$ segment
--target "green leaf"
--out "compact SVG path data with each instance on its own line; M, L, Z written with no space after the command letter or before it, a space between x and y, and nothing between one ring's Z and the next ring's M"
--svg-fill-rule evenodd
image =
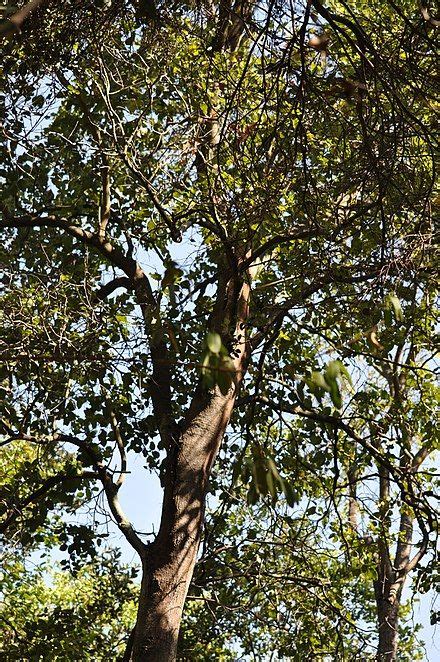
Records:
M328 384L321 372L313 371L310 378L308 381L310 386L310 382L313 386L324 389L326 391L330 391L329 385Z
M36 95L32 100L33 105L38 108L42 108L45 102L45 97L42 95Z
M337 381L335 380L331 382L330 391L330 396L334 405L339 410L342 406L342 399L339 386Z
M264 466L261 460L258 458L254 461L253 468L254 484L255 484L257 492L263 494L267 494L268 488L266 477L266 471Z
M385 324L388 328L389 327L392 325L392 314L390 309L385 309L384 314L384 318Z
M206 344L209 350L214 353L219 354L222 347L222 343L221 338L219 334L215 332L208 332L206 338Z
M277 492L276 491L276 487L274 477L272 471L268 470L266 474L266 482L268 490L268 491L274 500L276 497Z
M267 463L268 467L269 470L277 481L281 481L281 477L274 462L272 458L268 457L267 459Z
M396 321L403 322L404 318L402 309L400 301L398 297L394 293L390 293L385 297L384 302L385 306L389 309L393 310Z

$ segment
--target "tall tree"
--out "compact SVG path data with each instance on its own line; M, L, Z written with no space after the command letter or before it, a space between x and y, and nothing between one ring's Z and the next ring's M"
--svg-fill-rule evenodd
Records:
M213 466L228 426L241 431L244 447L251 450L251 474L250 503L261 493L282 493L291 507L295 501L295 485L278 472L284 455L272 459L257 434L269 409L288 430L294 420L307 418L309 437L323 429L337 482L340 463L349 478L351 527L356 540L360 473L373 463L379 474L380 489L376 527L379 561L375 586L379 619L379 659L395 660L397 613L404 580L428 550L434 525L431 504L422 494L422 464L433 448L422 400L428 393L432 323L432 228L434 67L431 14L401 3L308 2L135 3L113 0L101 3L32 3L31 17L4 47L2 246L3 284L2 386L4 394L3 443L36 446L37 452L8 487L3 529L12 536L29 531L29 517L40 526L46 512L59 503L73 508L78 490L87 500L99 484L112 517L142 562L142 579L136 623L126 653L132 660L174 660L176 654L180 621L203 530L205 503ZM148 468L159 470L163 488L162 523L153 540L147 543L120 506L119 493L129 474L130 452L145 455ZM350 377L344 359L353 360L354 377L362 364L379 370L384 386L372 394L358 382L359 397L343 401L341 383ZM390 553L393 503L400 508L401 521L394 561ZM410 554L415 521L422 537L419 552ZM416 408L426 425L422 432L412 427ZM385 439L399 446L395 454ZM237 448L237 463L246 456Z

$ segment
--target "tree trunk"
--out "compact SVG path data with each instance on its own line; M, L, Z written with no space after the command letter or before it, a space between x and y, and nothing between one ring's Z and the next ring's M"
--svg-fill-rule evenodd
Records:
M398 616L400 601L398 598L392 600L388 597L381 596L377 601L378 624L379 632L379 640L377 658L378 662L391 662L396 659L398 642Z
M143 561L143 575L131 658L132 662L170 662L176 659L178 635L183 608L198 552L203 525L208 476L231 415L235 397L234 388L224 397L217 388L215 393L207 394L200 392L189 412L174 447L169 453L164 482L164 497L160 529L154 542L148 546Z
M378 580L374 582L374 586L377 609L379 639L377 655L378 662L391 662L397 659L398 638L399 612L402 592L406 577L405 573L398 573L388 568L388 574L386 577L379 569Z

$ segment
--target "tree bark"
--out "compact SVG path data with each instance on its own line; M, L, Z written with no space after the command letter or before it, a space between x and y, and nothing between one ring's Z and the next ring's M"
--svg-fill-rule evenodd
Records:
M231 415L235 397L235 389L231 388L230 392L224 397L217 388L214 393L205 394L200 391L182 427L182 432L169 456L165 482L161 524L156 540L147 548L143 561L143 574L133 646L130 660L134 662L170 662L176 659L178 636L183 607L193 572L201 537L209 472L218 450Z
M200 382L184 421L178 425L170 436L170 444L167 450L167 463L164 473L164 495L160 529L154 542L147 547L142 559L143 573L131 658L132 662L171 662L176 659L178 638L183 607L193 572L201 539L209 475L231 416L248 357L249 347L246 339L245 324L248 316L250 288L249 284L233 277L219 291L211 322L214 327L228 329L234 319L235 330L232 355L236 374L234 382L225 396L217 386L208 392Z
M400 593L396 596L391 596L390 591L391 587L385 582L377 581L375 586L377 607L379 639L377 657L378 662L391 662L395 660L397 655L398 639L399 609L400 605Z

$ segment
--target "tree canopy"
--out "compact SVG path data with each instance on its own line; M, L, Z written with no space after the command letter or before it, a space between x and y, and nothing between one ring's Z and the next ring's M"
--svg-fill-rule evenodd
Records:
M436 327L435 182L435 19L430 8L407 0L276 2L237 0L188 2L47 0L4 9L0 33L3 46L0 255L2 269L0 354L2 503L6 549L30 554L44 546L69 553L48 597L44 567L29 576L24 566L7 562L4 617L9 623L4 651L21 656L32 629L39 638L33 659L62 659L80 649L96 660L121 654L125 660L234 659L423 659L415 628L404 621L411 608L401 593L406 585L414 596L435 586L437 404L434 357ZM131 522L118 499L141 457L142 472L159 475L164 493L160 531L147 535L144 522ZM116 556L97 553L106 531L95 522L112 519L140 559L141 587L132 585ZM76 630L75 635L52 630L54 617ZM46 615L19 605L33 603L48 600ZM88 599L68 602L81 584Z

